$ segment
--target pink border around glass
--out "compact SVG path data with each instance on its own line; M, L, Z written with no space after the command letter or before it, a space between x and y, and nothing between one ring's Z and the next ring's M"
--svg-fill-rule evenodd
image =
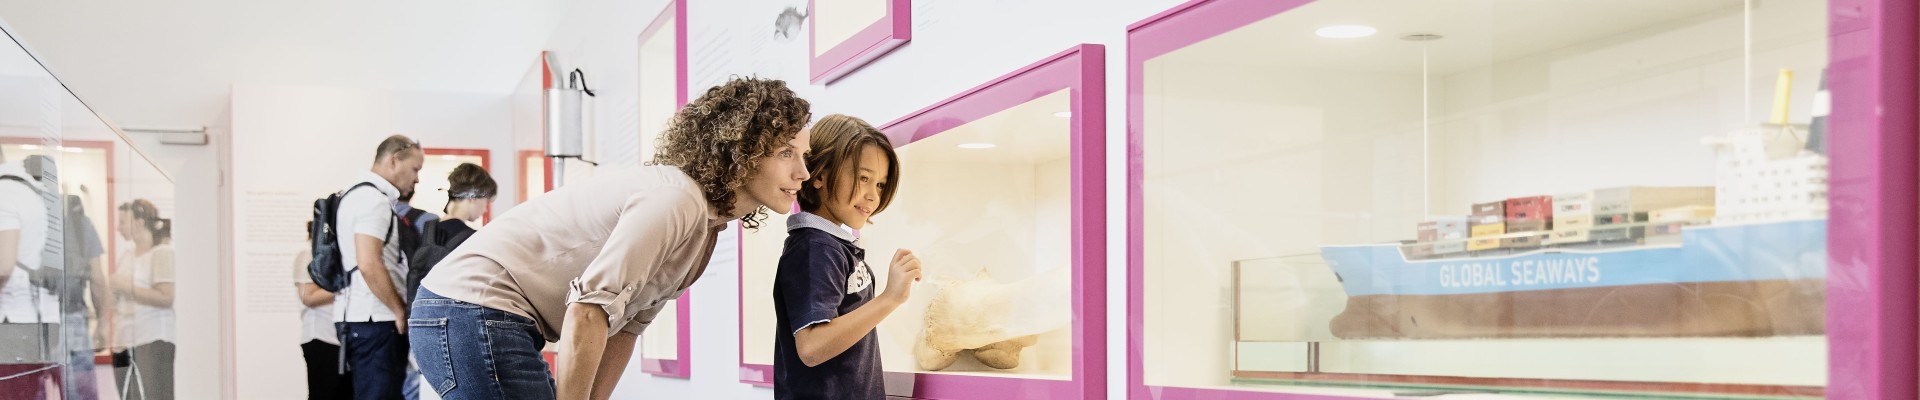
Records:
M913 398L966 399L1035 398L1061 399L1084 398L1106 398L1106 198L1105 168L1106 112L1105 93L1106 77L1104 45L1082 44L879 127L899 147L1064 89L1071 91L1071 139L1072 247L1074 364L1072 380L1059 380L889 372L888 382L911 381ZM771 366L742 363L740 381L770 387Z
M1830 215L1827 320L1829 379L1826 397L1840 399L1917 399L1916 343L1916 254L1920 235L1916 235L1920 175L1915 172L1920 143L1916 138L1917 93L1916 42L1916 5L1909 0L1830 0L1830 47L1829 88L1832 93ZM1128 26L1128 137L1128 397L1135 399L1345 399L1349 397L1153 386L1145 385L1143 365L1143 122L1143 66L1146 61L1313 1L1309 0L1193 0Z
M911 0L886 0L888 8L886 16L864 28L845 41L823 52L817 50L818 43L814 37L817 19L813 0L808 0L809 47L810 61L810 84L827 84L848 74L911 40Z
M673 0L643 31L638 37L637 47L643 44L655 34L667 28L663 23L670 18L674 21L672 32L675 36L675 73L676 79L675 108L683 107L687 100L688 86L687 56L688 52L687 35L686 0ZM689 288L676 302L676 316L677 354L675 360L647 358L643 351L640 358L642 372L658 376L686 379L690 378L691 366L690 335L691 319L690 305L693 291Z

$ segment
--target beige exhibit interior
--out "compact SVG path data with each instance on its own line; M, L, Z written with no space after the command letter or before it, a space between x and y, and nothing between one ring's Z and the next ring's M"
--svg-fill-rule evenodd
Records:
M1464 215L1472 203L1615 186L1713 186L1715 153L1701 139L1756 126L1766 117L1778 69L1793 69L1791 122L1806 124L1826 59L1826 1L1757 1L1749 14L1742 1L1354 1L1316 1L1144 63L1145 380L1150 385L1296 391L1309 389L1233 385L1230 371L1305 371L1306 342L1320 342L1322 372L1443 376L1824 386L1825 337L1530 340L1339 341L1328 331L1328 321L1345 307L1346 294L1317 254L1321 246L1385 243L1414 239L1414 225L1430 215ZM1317 27L1358 23L1379 28L1378 34L1357 40L1316 37ZM1402 40L1409 34L1439 34L1439 41ZM1241 263L1243 287L1233 287L1231 269ZM1365 390L1346 394L1383 397L1392 393ZM1742 24L1752 18L1751 37Z
M812 20L813 44L813 55L817 57L851 38L861 30L886 17L890 0L814 0L812 12L807 16Z

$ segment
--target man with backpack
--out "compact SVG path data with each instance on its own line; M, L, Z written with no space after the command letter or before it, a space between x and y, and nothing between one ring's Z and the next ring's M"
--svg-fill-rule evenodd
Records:
M57 376L56 367L63 355L52 354L59 332L52 330L62 320L57 293L51 288L59 286L54 279L63 269L45 263L65 264L63 260L46 260L44 249L48 248L50 234L49 223L53 221L43 194L48 187L27 171L23 162L6 162L4 155L0 155L0 326L0 330L25 337L12 337L0 341L0 349L9 354L34 354L32 362L11 362L0 366L0 393L29 398L47 396L45 390ZM51 243L58 247L57 236Z
M372 169L338 196L330 227L317 228L334 235L330 244L337 247L338 255L315 253L316 263L337 259L345 279L335 298L334 318L351 379L353 397L362 400L401 399L407 367L406 314L406 266L403 261L404 250L400 238L402 231L412 231L394 212L393 206L405 188L409 190L416 184L424 159L420 145L406 136L393 135L380 142Z

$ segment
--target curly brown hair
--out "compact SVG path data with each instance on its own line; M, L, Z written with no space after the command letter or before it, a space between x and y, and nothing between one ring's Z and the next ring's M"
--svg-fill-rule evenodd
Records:
M809 102L798 97L782 80L736 77L723 84L709 89L703 95L681 108L658 139L658 151L649 165L677 166L699 184L716 216L728 217L739 190L744 187L764 159L783 143L793 139L811 118ZM762 206L741 217L743 228L757 228L767 215Z

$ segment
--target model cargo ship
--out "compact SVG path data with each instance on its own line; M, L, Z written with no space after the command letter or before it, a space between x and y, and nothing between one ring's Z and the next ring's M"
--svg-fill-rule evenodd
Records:
M1321 253L1348 295L1347 308L1330 322L1333 335L1350 339L1661 337L1756 337L1824 334L1827 233L1827 168L1821 119L1811 127L1787 122L1790 72L1782 70L1769 122L1706 141L1714 148L1716 173L1712 187L1619 187L1473 204L1470 216L1434 218L1417 226L1417 239L1411 243L1323 247ZM1464 239L1456 225L1467 224Z
M1346 309L1330 323L1334 336L1351 339L1655 337L1745 337L1823 334L1826 243L1824 156L1811 154L1775 159L1765 153L1763 135L1736 135L1724 143L1717 187L1622 187L1547 196L1529 196L1473 205L1470 217L1437 217L1418 225L1412 243L1322 247L1321 254L1349 295Z

